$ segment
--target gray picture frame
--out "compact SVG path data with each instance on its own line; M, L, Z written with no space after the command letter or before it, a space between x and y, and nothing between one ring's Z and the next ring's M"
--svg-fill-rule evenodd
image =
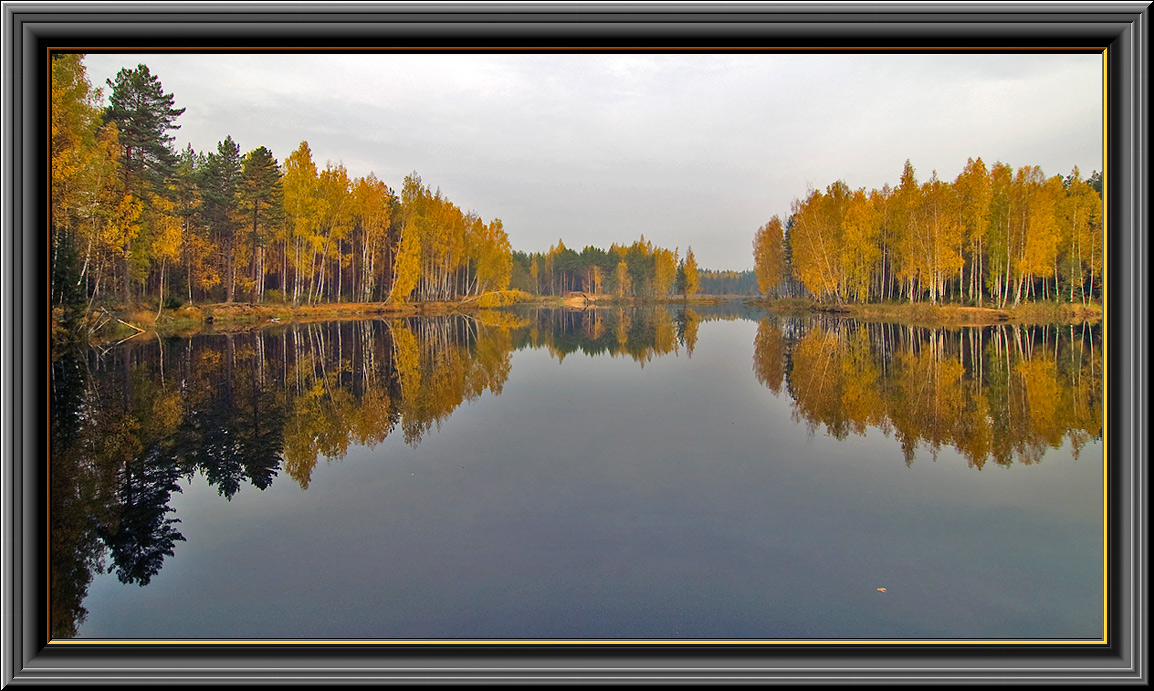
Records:
M5 3L3 7L3 107L2 362L3 684L312 683L1014 683L1147 683L1146 524L1146 414L1148 172L1148 2L880 3L393 3L385 4L217 3ZM46 511L47 399L46 207L47 161L45 102L48 49L281 49L308 46L355 50L385 46L643 50L696 47L806 50L1106 50L1107 361L1108 635L1105 645L1004 644L944 645L638 645L593 643L320 645L308 642L172 644L168 643L53 645L47 635Z

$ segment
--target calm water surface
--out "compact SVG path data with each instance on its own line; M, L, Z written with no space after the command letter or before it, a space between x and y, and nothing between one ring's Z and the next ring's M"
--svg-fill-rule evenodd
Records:
M1063 327L934 330L841 321L787 320L730 309L557 311L285 326L251 333L136 343L59 359L53 371L52 550L54 636L81 638L396 638L1100 639L1103 631L1103 477L1100 330Z

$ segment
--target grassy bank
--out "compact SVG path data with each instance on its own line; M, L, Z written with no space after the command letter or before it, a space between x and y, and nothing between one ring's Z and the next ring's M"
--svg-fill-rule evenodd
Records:
M739 298L709 295L692 297L686 300L678 296L666 298L617 298L611 295L531 296L520 291L503 291L455 302L385 303L336 303L313 305L229 303L181 306L175 309L157 311L146 306L116 309L100 308L91 313L83 329L96 343L111 343L136 337L161 336L189 336L204 332L243 332L276 323L293 323L475 312L517 304L548 308L581 309L654 305L709 305L727 303ZM801 316L816 314L839 314L863 321L893 322L929 326L987 325L1000 323L1037 324L1097 322L1102 318L1101 305L1031 303L1003 309L955 305L907 304L823 304L812 300L795 298L777 299L754 298L743 301L778 314ZM68 337L59 326L62 312L58 309L53 312L53 341L62 342Z
M1002 323L1037 324L1097 322L1102 318L1102 306L1094 304L1029 303L1003 309L957 305L935 305L923 303L835 304L827 304L801 298L769 299L760 298L746 302L780 314L812 314L816 313L841 314L863 321L881 321L933 326L970 325L986 325Z
M242 331L278 322L298 322L347 319L358 319L381 315L397 316L419 313L414 306L371 303L296 306L271 304L221 303L219 304L187 305L174 309L161 311L143 306L125 307L102 307L91 312L81 326L81 331L90 335L90 341L97 343L113 342L141 335L186 336L209 330L220 332ZM68 335L60 325L62 311L55 309L53 315L52 333L54 341L64 341Z
M530 296L519 291L504 291L461 301L447 302L379 303L331 303L312 305L229 303L190 305L158 311L155 306L101 307L92 311L80 329L95 343L111 343L139 336L188 336L204 332L228 333L245 331L278 323L294 323L455 313L471 313L522 301ZM60 325L64 313L58 307L52 314L53 342L63 342L68 336Z

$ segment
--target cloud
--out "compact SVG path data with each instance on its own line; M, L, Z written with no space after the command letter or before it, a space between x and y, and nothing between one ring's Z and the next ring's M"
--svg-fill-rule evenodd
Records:
M752 232L774 214L787 216L792 199L841 179L854 188L895 183L907 158L925 180L935 169L942 178L955 178L969 157L1040 167L1048 174L1102 169L1100 54L686 54L296 53L292 54L91 54L86 60L92 80L100 85L120 67L146 63L185 110L176 143L205 151L230 134L245 150L267 145L281 161L306 139L318 163L343 162L354 177L372 172L396 189L413 169L461 207L488 218L501 217L516 249L543 250L562 236L570 246L632 241L639 235L668 247L692 244L702 265L715 268L749 267Z

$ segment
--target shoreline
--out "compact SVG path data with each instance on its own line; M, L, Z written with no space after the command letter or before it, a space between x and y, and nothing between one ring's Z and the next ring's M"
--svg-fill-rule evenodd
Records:
M89 341L89 345L106 345L139 337L186 337L204 333L241 333L278 324L469 313L512 306L578 310L655 305L714 305L734 302L780 315L809 316L820 315L841 316L867 322L888 322L934 327L984 326L1002 324L1074 324L1101 322L1102 310L1100 305L1029 303L1003 309L957 305L934 305L922 303L823 304L808 299L705 295L682 297L620 299L607 295L534 296L504 305L482 305L476 298L449 302L379 303L329 303L314 305L235 303L214 303L203 305L187 305L158 313L144 306L110 311L102 309L94 316L104 322ZM54 314L52 331L54 340L64 335Z
M89 345L104 345L121 342L137 337L185 337L206 333L241 333L278 324L367 319L377 317L391 318L426 315L465 314L511 307L578 310L651 305L713 305L740 300L745 296L695 296L688 298L634 298L620 299L607 295L590 295L590 301L578 296L535 296L487 303L475 297L459 301L398 303L327 303L312 305L297 305L273 303L215 303L187 305L159 312L146 305L114 309L100 308L90 318L100 324L88 341ZM65 339L65 333L59 325L60 316L58 308L52 316L52 339Z
M1002 308L969 306L953 304L901 303L825 304L806 299L791 298L781 299L755 298L745 303L778 314L822 314L847 317L866 322L886 322L935 327L988 326L1002 324L1032 325L1098 323L1102 318L1102 307L1096 304L1046 303L1028 303Z

